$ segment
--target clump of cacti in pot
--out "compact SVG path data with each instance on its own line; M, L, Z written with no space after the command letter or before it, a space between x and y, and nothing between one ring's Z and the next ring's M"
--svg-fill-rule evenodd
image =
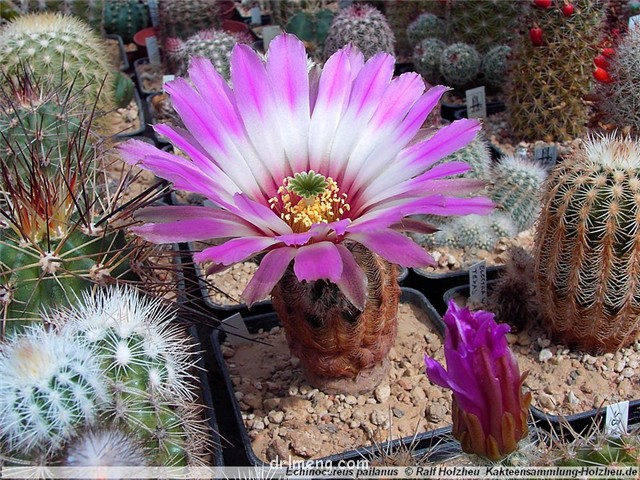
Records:
M476 49L471 45L463 43L455 43L448 46L443 50L440 61L440 71L446 84L459 89L469 86L476 78L480 72L481 58Z
M636 60L640 54L640 29L636 28L630 31L620 42L615 49L607 48L595 58L594 75L600 79L595 90L598 98L597 105L604 116L603 121L617 128L622 129L630 127L636 135L640 130L640 66ZM606 77L600 72L605 71Z
M16 101L24 92L14 92L3 89L0 104L5 105L4 110L15 116L15 126L2 134L4 146L12 154L0 156L0 212L3 226L0 230L0 284L4 294L2 298L2 327L0 335L40 319L39 314L42 308L71 305L82 291L94 285L139 278L132 273L128 258L138 253L133 244L127 245L123 229L115 227L126 217L126 209L119 210L119 199L124 191L120 188L114 193L96 167L96 163L101 156L100 139L92 130L93 106L83 103L83 98L65 83L58 86L36 79L37 83L30 83L30 99L26 101L27 108L18 107ZM57 121L53 135L44 140L41 136L43 129L30 127L34 114L28 105L38 105L39 99L52 99ZM59 98L67 99L61 104L56 103ZM63 124L66 119L71 123L68 127Z
M109 112L116 106L126 106L131 100L134 88L131 79L121 73L113 70L102 40L88 25L76 18L55 13L34 13L19 17L0 31L0 65L9 76L19 75L24 65L29 65L35 76L43 81L47 78L51 82L56 83L61 79L74 84L73 92L82 94L87 104L95 104L99 112Z
M640 331L640 259L638 255L638 235L637 220L640 216L640 145L629 137L591 136L584 146L566 157L553 171L546 184L542 211L537 225L535 243L536 266L535 271L536 288L545 323L559 339L589 351L613 351L633 343Z
M481 68L481 72L484 84L490 88L501 90L507 79L509 70L509 62L511 54L511 48L507 45L497 45L484 54L482 58Z
M367 59L378 53L382 52L394 55L395 38L384 15L376 8L366 4L354 4L338 12L332 22L324 44L324 58L328 58L343 47L351 43L359 49Z
M443 19L432 13L425 12L421 14L408 25L406 32L407 39L410 45L414 48L423 40L429 38L435 38L444 41L447 39L447 34L446 25Z
M195 57L203 57L209 59L217 70L225 79L229 79L230 73L230 57L233 47L238 43L251 43L251 39L241 34L233 34L215 29L210 29L198 32L186 40L182 40L178 38L169 38L165 43L166 61L169 66L169 71L177 75L186 75L191 59Z
M509 124L515 140L557 142L568 141L579 137L585 132L590 112L584 98L590 91L592 84L592 69L587 67L598 54L598 47L600 40L600 26L603 13L602 3L589 0L575 0L570 3L575 8L570 16L563 14L564 0L554 0L543 6L537 6L535 2L525 2L522 6L521 28L518 32L512 45L512 61L509 80L505 86L505 100Z
M107 34L115 34L120 35L125 43L129 43L133 41L133 36L139 31L149 26L150 21L148 6L140 0L108 0L105 4L103 14L103 23L104 29Z
M441 84L442 76L440 72L441 58L446 46L444 42L436 38L426 38L418 43L413 52L413 61L416 71L428 82L433 85Z

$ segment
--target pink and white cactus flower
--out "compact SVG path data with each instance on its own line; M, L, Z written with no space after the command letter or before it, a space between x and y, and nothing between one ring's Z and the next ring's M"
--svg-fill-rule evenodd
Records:
M173 183L173 187L205 195L215 206L158 206L141 210L137 218L146 223L132 230L154 243L223 239L227 241L195 254L195 261L212 263L211 272L265 253L258 269L242 295L248 305L268 295L293 260L294 273L300 281L327 280L336 284L354 306L362 309L366 299L366 277L342 242L356 241L391 262L414 268L433 264L433 258L400 230L429 231L429 227L406 217L418 214L457 215L488 213L493 206L487 198L462 196L478 188L477 180L445 178L468 171L468 165L458 162L433 165L472 140L481 127L476 121L463 118L429 135L419 130L447 88L441 85L427 90L420 76L412 72L393 78L395 59L389 54L377 54L365 63L362 54L350 45L330 56L323 68L309 66L304 46L294 35L282 34L272 41L265 61L247 45L236 45L232 53L230 86L205 59L192 59L188 81L180 77L165 86L187 131L160 124L154 128L187 155L187 159L160 150L144 142L132 140L120 147L124 161L140 166Z

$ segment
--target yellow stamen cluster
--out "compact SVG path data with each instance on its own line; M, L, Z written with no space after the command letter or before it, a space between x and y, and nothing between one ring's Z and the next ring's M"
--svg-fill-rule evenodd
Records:
M289 189L289 181L293 178L288 176L278 190L278 195L270 199L269 203L272 210L279 211L280 217L291 226L293 231L297 233L308 231L314 223L328 223L340 220L350 209L350 205L346 202L346 193L340 194L338 184L330 177L325 178L327 185L320 194L306 198L298 195Z

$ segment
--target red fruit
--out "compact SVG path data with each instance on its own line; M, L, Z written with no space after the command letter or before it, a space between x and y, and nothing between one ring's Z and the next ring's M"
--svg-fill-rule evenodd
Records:
M562 12L565 17L569 17L574 14L575 9L573 4L571 3L567 3L561 8Z
M546 9L550 8L552 4L552 0L533 0L534 5L538 7L539 8Z
M594 58L594 63L596 66L606 70L608 69L610 64L608 58L604 55L601 54Z
M531 41L534 46L542 46L544 43L543 36L543 32L541 28L539 27L534 27L529 30L529 36Z
M593 73L593 77L598 81L602 83L609 83L613 81L612 77L609 74L606 70L600 67L597 67Z
M608 47L602 49L602 55L604 55L606 57L612 57L615 53L615 49L613 48Z

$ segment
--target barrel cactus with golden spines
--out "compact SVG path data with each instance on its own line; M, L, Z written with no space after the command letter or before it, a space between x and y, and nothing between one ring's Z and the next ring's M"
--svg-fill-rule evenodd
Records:
M636 339L640 330L640 238L638 230L640 219L640 144L628 137L603 136L590 138L583 149L577 150L554 169L547 182L542 211L538 223L535 246L535 284L545 322L560 339L589 351L613 351L630 344Z

